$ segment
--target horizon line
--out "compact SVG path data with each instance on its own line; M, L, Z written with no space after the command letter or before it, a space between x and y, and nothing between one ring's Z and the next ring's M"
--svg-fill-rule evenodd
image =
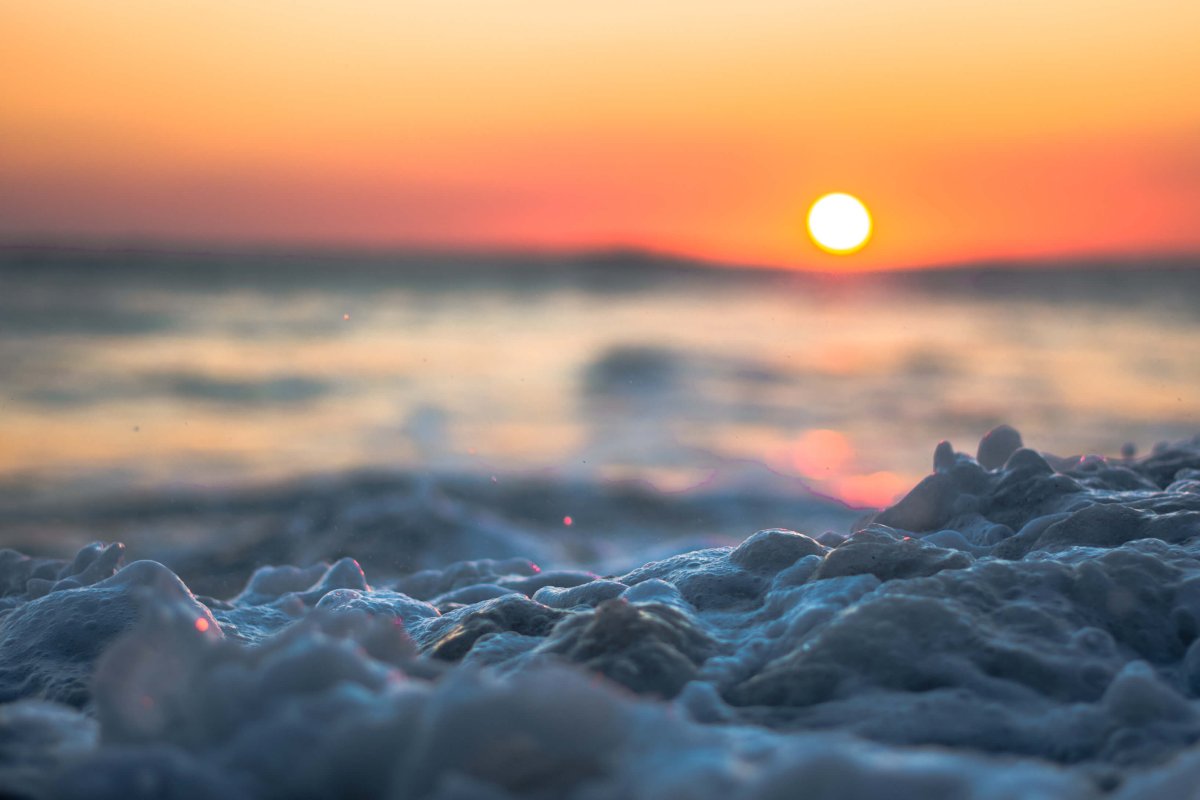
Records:
M704 269L849 276L876 273L893 273L979 269L1082 268L1133 269L1191 261L1200 267L1200 250L1168 249L1085 250L1043 255L987 256L972 260L954 259L921 263L863 266L848 263L843 267L733 260L619 242L571 247L566 246L499 244L458 245L446 243L418 242L383 244L341 242L229 241L206 243L194 240L136 236L69 239L35 236L0 237L0 254L22 252L153 255L211 257L286 257L302 259L406 258L421 257L447 258L478 257L517 259L583 261L608 258Z

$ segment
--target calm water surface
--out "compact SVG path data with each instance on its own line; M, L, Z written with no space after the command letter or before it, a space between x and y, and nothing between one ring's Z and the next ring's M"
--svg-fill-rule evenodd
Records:
M410 283L404 274L339 283L336 264L320 281L205 279L202 261L184 282L123 271L119 258L77 274L56 265L5 271L0 321L0 477L26 487L68 484L103 489L173 485L228 485L364 466L497 474L545 470L571 477L644 478L664 488L686 488L753 463L808 481L819 491L865 505L885 502L928 470L934 443L945 437L966 451L995 423L1010 422L1041 450L1116 454L1123 444L1192 436L1200 427L1200 319L1171 287L1134 303L1109 294L1058 297L1034 283L1004 294L985 287L955 291L892 280L690 279L678 276L614 287L567 281L506 283L502 273Z

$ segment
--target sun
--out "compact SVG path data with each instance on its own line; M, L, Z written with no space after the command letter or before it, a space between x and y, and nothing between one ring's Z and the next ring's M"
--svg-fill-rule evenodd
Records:
M822 249L833 254L844 255L856 252L864 246L870 237L872 229L872 219L865 205L854 196L844 193L830 193L819 198L810 209L807 220L808 230L815 243Z

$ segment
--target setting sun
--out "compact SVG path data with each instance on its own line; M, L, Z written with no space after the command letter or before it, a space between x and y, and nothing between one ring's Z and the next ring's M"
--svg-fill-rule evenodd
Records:
M823 196L815 202L809 212L807 223L810 234L816 244L827 252L841 255L853 253L861 249L870 237L872 226L870 214L862 202L847 193L832 193Z

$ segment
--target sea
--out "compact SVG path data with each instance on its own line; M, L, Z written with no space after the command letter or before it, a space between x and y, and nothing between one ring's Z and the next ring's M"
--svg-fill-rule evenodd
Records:
M884 506L930 470L933 446L945 438L967 453L993 425L1011 424L1037 449L1062 455L1146 453L1159 441L1190 437L1200 425L1200 265L1186 258L1114 258L1057 263L991 264L883 273L804 273L709 264L631 251L582 253L212 251L200 248L9 246L0 251L0 489L7 497L74 498L135 491L247 487L357 470L646 483L662 492L690 492L726 479L795 481L856 508Z

